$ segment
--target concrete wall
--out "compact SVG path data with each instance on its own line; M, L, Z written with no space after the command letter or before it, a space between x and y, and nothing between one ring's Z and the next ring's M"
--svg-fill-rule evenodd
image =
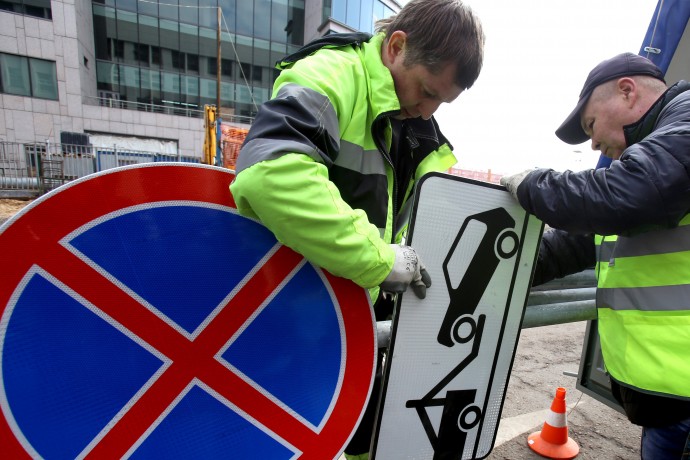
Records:
M319 35L317 31L323 20L322 14L323 6L323 0L305 0L304 37L304 44L318 37Z

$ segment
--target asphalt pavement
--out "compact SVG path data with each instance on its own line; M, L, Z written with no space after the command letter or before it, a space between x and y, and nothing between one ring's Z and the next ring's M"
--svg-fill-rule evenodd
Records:
M577 459L606 460L614 459L631 460L640 459L639 451L641 428L630 423L624 415L576 389L576 378L571 374L577 374L586 325L585 321L522 330L505 400L494 447L486 458L491 460L508 459L515 460L544 458L531 450L526 443L529 434L541 430L558 387L566 387L567 420L569 435L581 448Z
M528 448L527 439L530 434L541 430L546 419L558 387L566 388L566 417L569 435L579 446L578 460L640 460L639 451L641 428L630 423L623 414L580 391L576 387L577 374L587 322L577 322L524 329L521 332L493 449L485 459L490 460L533 460L546 458Z

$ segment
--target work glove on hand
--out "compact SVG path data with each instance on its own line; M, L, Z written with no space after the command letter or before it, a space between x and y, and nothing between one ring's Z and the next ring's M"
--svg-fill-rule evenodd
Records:
M500 185L504 186L517 201L517 191L520 184L524 179L530 172L534 171L534 169L529 169L516 174L500 177Z
M424 299L426 295L426 289L431 286L431 279L423 264L419 258L415 250L411 247L398 244L390 244L395 253L395 259L393 267L390 273L380 285L381 290L385 293L392 294L402 293L406 291L407 287L411 285L416 296L421 299Z

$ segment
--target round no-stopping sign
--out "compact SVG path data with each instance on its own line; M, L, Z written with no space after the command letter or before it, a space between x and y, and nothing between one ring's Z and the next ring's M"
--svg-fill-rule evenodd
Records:
M106 171L68 184L33 202L0 228L0 251L4 258L0 295L0 443L5 458L82 458L86 457L320 459L337 457L355 429L369 398L375 364L375 326L366 291L311 265L300 255L277 243L272 234L257 222L238 215L228 188L233 176L229 171L206 166L173 164L149 164Z

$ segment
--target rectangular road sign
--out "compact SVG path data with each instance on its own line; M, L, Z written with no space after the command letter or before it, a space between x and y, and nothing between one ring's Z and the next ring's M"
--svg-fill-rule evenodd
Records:
M373 459L471 459L487 457L493 446L524 312L544 223L523 210L503 187L432 172L422 179L417 193L408 242L415 248L434 282L423 300L409 293L398 300L385 367L383 387L371 452Z

